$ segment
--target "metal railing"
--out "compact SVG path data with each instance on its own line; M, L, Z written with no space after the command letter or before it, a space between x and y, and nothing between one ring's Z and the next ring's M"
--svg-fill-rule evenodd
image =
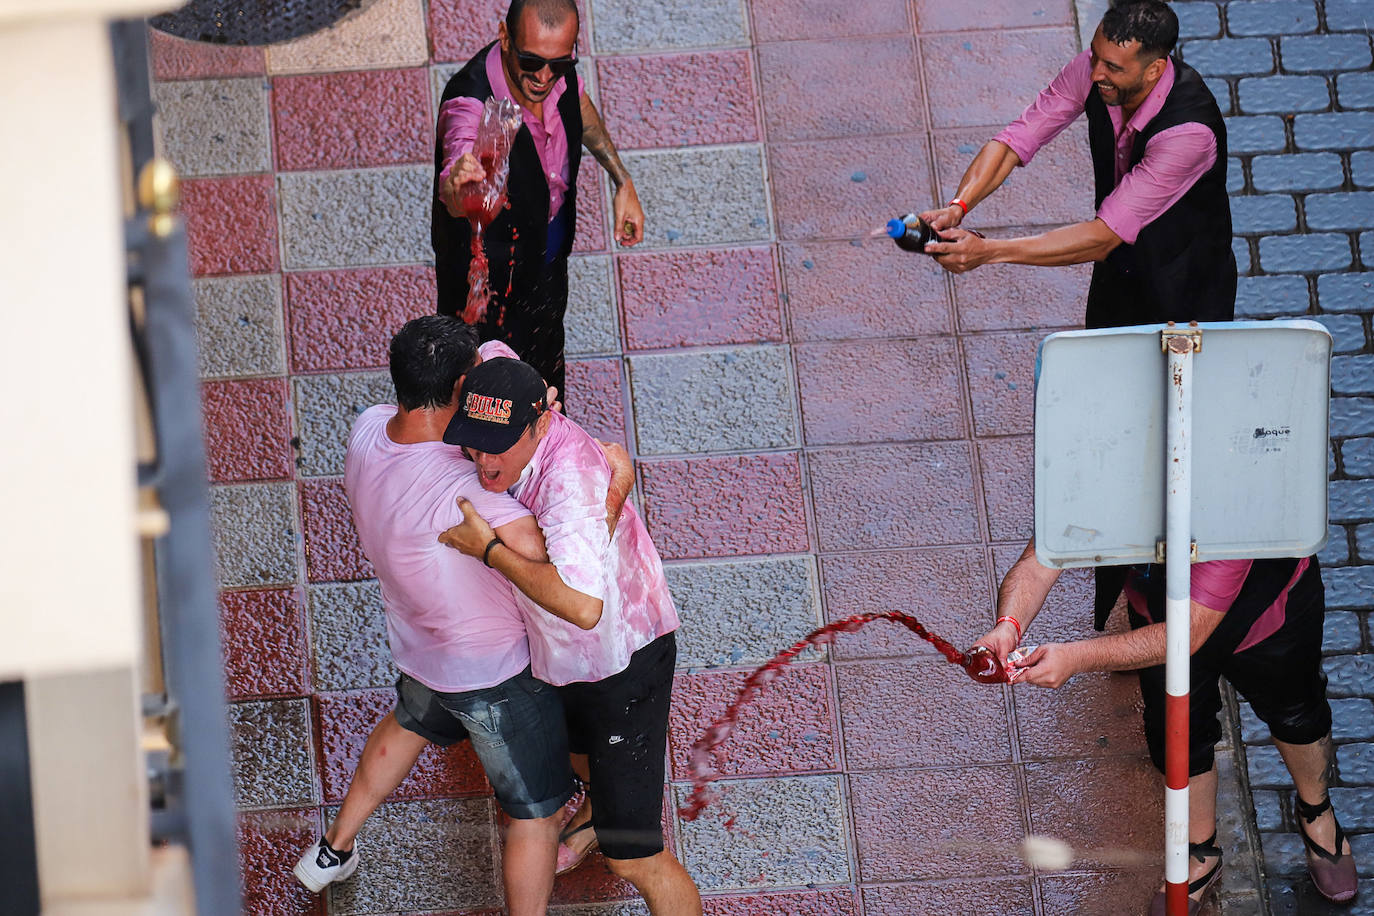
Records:
M153 537L157 627L165 692L145 694L144 713L162 725L167 744L148 752L152 807L151 824L153 841L184 844L190 850L197 911L201 916L228 916L242 912L223 675L202 432L193 305L184 226L173 213L177 184L169 166L156 160L153 114L148 72L147 27L143 20L128 20L110 26L119 91L119 111L126 138L132 185L139 187L138 204L125 229L129 269L132 344L145 388L153 443L153 458L138 465L138 482L165 512L165 524L148 526L144 534Z

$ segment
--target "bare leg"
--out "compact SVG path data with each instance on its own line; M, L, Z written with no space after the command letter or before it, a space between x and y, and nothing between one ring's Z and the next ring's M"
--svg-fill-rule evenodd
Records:
M391 712L374 728L367 741L339 812L325 834L326 842L334 849L344 852L352 849L358 832L367 818L408 775L420 753L429 742L422 737L402 727Z
M1303 745L1289 744L1275 740L1275 744L1292 776L1300 800L1311 805L1319 804L1326 797L1329 785L1334 774L1335 756L1330 734L1312 743ZM1328 809L1311 822L1302 824L1309 837L1324 849L1345 854L1350 852L1349 842L1344 843L1341 850L1334 850L1336 821L1334 810Z
M607 864L613 873L634 885L644 899L652 916L702 916L702 905L699 891L687 871L669 851L664 850L651 857L635 859L607 859Z
M1189 807L1189 843L1202 843L1210 839L1216 832L1216 805L1218 782L1218 773L1214 762L1212 769L1206 773L1190 777L1188 793ZM1209 857L1200 862L1194 857L1189 856L1189 882L1202 877L1216 864L1214 858Z
M592 803L589 793L584 796L583 801L563 829L563 833L569 837L565 844L579 856L595 839L595 830L591 828L572 833L576 829L590 820L592 813ZM572 753L570 757L570 763L574 772L586 786L590 781L587 755Z
M1218 775L1215 765L1210 771L1189 778L1189 819L1188 842L1194 844L1203 843L1210 839L1216 831L1216 796L1218 784ZM1216 856L1205 857L1201 862L1190 854L1188 860L1189 869L1188 878L1189 883L1206 875L1216 863ZM1193 899L1199 899L1204 892L1200 891Z
M548 817L535 819L509 819L505 831L505 844L503 858L503 874L507 905L511 916L541 916L545 913L554 882L554 871L561 809Z

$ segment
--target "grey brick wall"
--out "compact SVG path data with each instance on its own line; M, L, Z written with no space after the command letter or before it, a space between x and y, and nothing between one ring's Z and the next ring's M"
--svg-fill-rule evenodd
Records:
M1374 0L1233 0L1229 2L1179 4L1183 58L1204 74L1228 117L1230 165L1230 186L1240 271L1236 314L1253 318L1310 316L1326 325L1333 339L1328 545L1320 552L1328 609L1324 649L1336 724L1338 777L1332 795L1347 828L1366 851L1374 821L1366 814L1374 770L1374 714L1369 612L1374 606L1374 347L1370 339L1374 293L1374 196L1367 189L1374 186L1374 79L1369 28L1374 24ZM1246 707L1242 710L1243 734L1273 913L1306 912L1301 848L1294 833L1291 781L1262 725Z

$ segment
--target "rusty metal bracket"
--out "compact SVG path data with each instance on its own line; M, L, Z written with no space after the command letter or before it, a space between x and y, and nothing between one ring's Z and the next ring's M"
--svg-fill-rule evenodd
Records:
M1187 327L1179 327L1171 320L1161 332L1161 346L1162 352L1168 352L1171 339L1183 339L1188 341L1191 345L1192 352L1199 354L1202 350L1202 343L1203 329L1199 327L1196 321L1190 321Z
M1156 540L1155 549L1155 563L1162 564L1166 561L1166 540L1162 538ZM1189 557L1190 562L1197 563L1197 544L1196 540L1190 540Z

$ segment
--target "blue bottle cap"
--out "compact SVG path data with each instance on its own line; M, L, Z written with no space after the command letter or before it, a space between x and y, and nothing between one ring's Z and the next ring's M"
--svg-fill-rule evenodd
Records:
M888 235L894 239L899 238L905 234L907 230L907 226L903 220L899 218L893 218L887 222L885 228Z

